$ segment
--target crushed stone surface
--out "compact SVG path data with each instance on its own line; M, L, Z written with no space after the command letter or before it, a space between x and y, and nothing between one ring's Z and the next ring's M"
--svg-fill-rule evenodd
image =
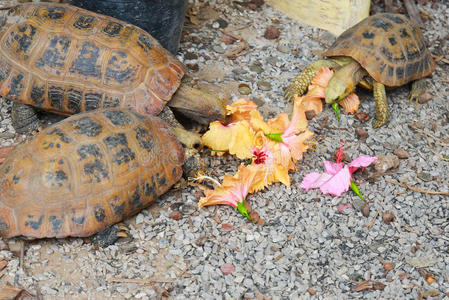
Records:
M417 192L391 183L392 180L430 191L449 191L449 162L441 155L449 155L449 3L445 1L428 1L426 5L418 4L418 8L429 16L423 31L431 51L438 60L436 70L427 81L432 100L424 104L410 103L408 99L409 85L387 91L391 116L388 125L375 130L370 126L376 112L371 92L358 90L362 102L359 110L368 113L372 119L364 124L351 115L343 113L339 124L329 106L309 122L317 141L316 151L308 151L297 165L298 171L292 173L291 187L275 184L268 189L248 196L247 200L264 221L264 225L250 224L229 206L207 207L199 211L197 205L201 192L197 186L174 188L159 199L157 203L125 221L130 229L130 238L124 238L108 248L97 247L90 238L53 239L33 241L17 239L3 239L0 244L0 258L8 261L0 280L0 288L7 284L21 287L45 299L244 299L420 299L424 295L430 299L449 298L449 196ZM178 56L190 69L190 75L197 85L212 89L233 100L240 97L239 86L244 85L246 97L255 101L266 119L291 109L291 105L283 100L283 89L298 72L315 59L326 43L332 43L332 37L322 31L299 23L283 15L268 5L252 10L231 0L191 1L194 23L186 22ZM341 140L345 142L347 161L361 155L389 155L400 149L406 150L410 157L400 159L398 167L377 178L372 168L354 175L362 193L369 200L370 216L365 218L359 209L363 204L351 191L337 198L322 194L317 190L305 191L300 188L301 179L311 171L323 171L323 160L332 160ZM15 134L10 118L10 102L3 99L0 103L0 146L14 145L26 138ZM235 173L240 162L231 157L210 156L210 152L204 151L202 156L219 181L227 173ZM227 44L226 34L243 38L248 45L247 53L231 59L226 55L244 47L243 41ZM281 35L276 39L264 39L265 29L271 25L278 27ZM357 291L356 284L368 280L381 283L372 288ZM388 225L381 220L385 211L392 211L396 219ZM367 139L357 139L356 129L366 129ZM352 204L353 209L337 210L338 204ZM395 267L387 272L383 267L387 261ZM171 218L173 211L181 212L181 217ZM382 11L382 7L375 3L373 10Z

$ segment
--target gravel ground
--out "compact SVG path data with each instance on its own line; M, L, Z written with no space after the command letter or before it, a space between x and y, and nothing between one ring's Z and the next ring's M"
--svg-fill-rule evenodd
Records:
M320 139L317 149L305 154L303 161L299 162L290 187L274 184L267 190L249 196L248 200L264 221L265 225L254 225L247 222L230 207L209 207L198 211L196 207L201 193L197 187L172 189L150 208L127 220L132 238L119 240L116 244L103 249L96 246L88 239L76 239L29 241L14 239L0 241L0 258L7 258L8 266L1 273L0 286L7 284L19 286L45 299L221 299L328 299L364 298L369 299L441 299L449 297L449 196L416 192L391 183L391 179L431 191L448 191L449 163L437 153L449 155L449 78L448 51L449 5L447 1L435 1L419 6L430 18L425 24L424 33L434 56L443 57L428 84L432 100L424 104L411 104L407 99L409 87L402 87L388 92L392 116L387 126L373 131L370 121L363 123L344 113L339 124L329 107L311 121L310 126ZM314 54L323 48L320 42L333 40L329 35L290 19L265 4L255 11L229 0L196 2L197 17L185 26L179 57L191 70L191 75L201 85L213 85L231 99L239 97L238 85L245 84L251 90L248 96L259 104L266 118L291 108L283 99L283 88L300 69L318 57ZM321 171L323 159L331 160L341 139L346 142L348 159L361 155L387 155L403 148L410 156L400 160L398 167L379 177L374 177L372 168L356 176L357 181L370 182L359 186L362 192L370 202L370 217L364 217L359 209L361 205L357 197L349 192L336 199L314 190L306 192L299 187L302 178L311 171ZM0 146L16 144L24 138L15 134L10 119L10 103L2 100L0 104ZM220 180L225 172L234 172L239 163L231 157L213 158L205 151L202 156ZM245 39L249 46L248 53L232 60L224 55L240 47L242 43L227 45L222 39L222 30ZM357 91L363 100L359 110L374 116L375 109L370 92ZM275 40L264 39L264 31L270 24L280 28L280 37ZM387 224L381 220L385 211L392 211L396 221ZM337 205L351 203L355 209L338 210ZM367 136L364 140L356 134L357 129L366 129ZM235 268L229 275L225 268L229 263ZM112 282L127 277L132 282ZM381 7L375 3L373 10L382 11ZM395 267L386 272L387 263ZM367 280L365 285L356 284Z

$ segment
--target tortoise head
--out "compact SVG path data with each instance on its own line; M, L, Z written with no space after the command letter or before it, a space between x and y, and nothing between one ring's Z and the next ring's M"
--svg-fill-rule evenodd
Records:
M347 92L350 90L346 81L338 77L334 76L333 76L329 82L328 86L325 89L325 102L329 104L332 104L338 102L346 97L351 92Z

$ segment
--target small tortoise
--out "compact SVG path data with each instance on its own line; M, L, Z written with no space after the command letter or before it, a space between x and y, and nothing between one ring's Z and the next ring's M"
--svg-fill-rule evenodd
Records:
M0 95L14 101L12 116L13 125L19 133L37 129L37 118L31 106L64 115L70 115L99 108L126 107L143 114L159 114L167 103L197 121L204 123L223 117L225 113L223 103L214 95L194 89L184 85L178 90L186 69L173 55L166 50L149 34L140 28L110 17L97 14L74 6L51 3L30 3L16 6L10 10L0 23ZM177 90L176 97L172 97Z
M392 87L401 86L414 80L410 94L410 100L417 99L425 90L425 83L423 78L430 75L435 70L435 64L426 46L424 38L418 26L401 14L382 13L366 18L340 35L335 42L323 55L331 58L326 60L319 60L314 62L302 72L297 75L286 89L286 98L291 99L294 94L303 94L315 74L324 66L335 69L336 71L325 90L325 102L331 104L338 102L354 91L356 85L360 83L364 87L373 89L374 98L376 105L377 118L373 122L374 129L387 123L389 115L385 87Z
M9 155L0 167L0 236L6 237L23 236L37 238L52 237L61 238L69 236L85 237L93 234L136 213L151 203L181 178L184 159L184 149L163 121L157 117L140 115L123 108L110 108L74 115L43 130L29 142L18 146Z

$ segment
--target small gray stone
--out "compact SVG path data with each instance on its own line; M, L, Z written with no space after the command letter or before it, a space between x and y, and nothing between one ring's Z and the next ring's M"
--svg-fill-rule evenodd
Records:
M291 50L289 46L287 45L279 45L277 48L280 52L285 53L289 53Z
M259 89L264 91L268 91L272 89L271 83L270 83L267 81L261 80L263 81L259 81L258 84Z
M225 49L221 46L219 45L215 45L214 47L213 45L213 50L218 53L221 54L225 53Z

